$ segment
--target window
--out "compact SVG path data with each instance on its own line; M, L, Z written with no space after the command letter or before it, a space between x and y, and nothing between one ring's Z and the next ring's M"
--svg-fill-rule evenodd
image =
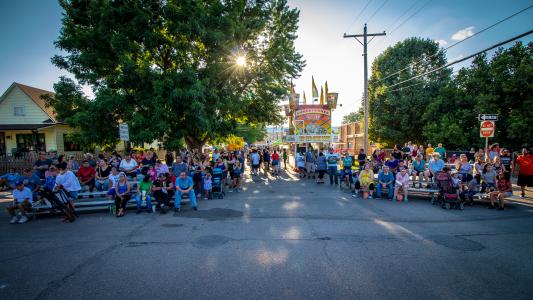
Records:
M24 106L15 106L14 109L14 116L25 116Z
M45 146L45 136L42 132L41 134L16 134L16 138L17 148L22 151L46 151Z
M64 151L81 151L81 149L80 145L75 142L68 134L63 134Z

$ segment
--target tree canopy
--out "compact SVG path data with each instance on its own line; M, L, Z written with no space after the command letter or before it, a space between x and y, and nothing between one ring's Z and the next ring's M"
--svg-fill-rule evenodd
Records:
M209 140L231 135L239 124L279 123L281 117L277 102L288 92L289 80L298 77L304 65L303 57L295 51L294 42L298 25L299 11L288 7L286 0L225 0L163 0L101 1L60 0L64 13L60 36L54 44L66 54L53 56L52 63L73 74L77 82L64 77L54 85L55 97L47 100L66 123L78 129L78 138L85 144L100 144L116 142L118 135L116 127L120 122L127 122L130 128L130 140L135 143L150 142L157 139L166 145L183 138L189 147L198 148ZM95 98L90 100L83 95L77 83L89 85L94 90Z
M409 85L418 84L417 88L403 90L398 87L388 88L387 87L446 64L446 58L436 42L428 39L414 38L409 38L387 49L374 60L372 67L372 73L369 83L369 133L371 140L387 145L402 143L408 138L417 143L423 142L422 131L425 123L422 116L431 100L437 95L441 87L445 86L450 79L450 70L445 69L419 78L410 82ZM394 75L389 76L401 70L402 71Z
M418 143L444 143L448 149L469 149L470 147L483 146L484 140L479 137L479 127L478 114L498 114L500 119L496 123L495 140L506 147L518 148L533 139L533 128L529 125L533 119L533 91L531 84L533 77L533 42L526 45L519 42L506 49L499 48L489 60L486 55L477 56L468 67L460 69L452 77L450 69L445 69L392 88L387 87L391 85L446 64L445 56L434 41L411 38L390 47L375 60L372 68L373 72L369 85L370 113L370 136L372 140L388 145L403 143L408 140ZM397 75L387 76L401 70ZM422 60L418 65L412 63Z
M362 114L359 112L352 112L344 116L343 115L342 125L361 121L362 117Z

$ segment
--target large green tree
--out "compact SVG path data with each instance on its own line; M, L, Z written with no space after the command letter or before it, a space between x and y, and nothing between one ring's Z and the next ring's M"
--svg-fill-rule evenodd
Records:
M530 124L533 119L533 90L531 84L533 77L533 43L525 45L519 42L507 49L498 49L489 61L485 54L477 56L468 67L460 69L448 86L440 91L439 95L429 104L424 116L424 137L430 141L445 143L448 148L467 149L472 146L484 146L484 139L479 137L479 127L478 114L486 113L499 115L499 119L496 123L496 131L494 140L499 142L506 147L518 148L529 141L533 140L533 129Z
M73 0L60 0L64 12L61 33L55 45L66 54L54 56L52 60L55 65L73 74L78 83L89 85L95 93L95 99L85 98L76 83L64 77L54 86L57 95L48 102L66 123L79 129L79 136L86 143L110 143L117 140L116 126L121 122L128 122L130 129L130 139L136 143L158 140L168 144L183 137L190 148L198 148L209 140L231 134L239 124L279 123L281 118L277 103L286 94L290 79L298 76L304 65L302 56L295 51L294 42L298 25L299 11L288 7L286 0L138 0L122 1L100 0L95 1ZM245 64L237 64L238 57L245 57Z
M374 60L372 67L372 73L369 83L369 103L370 121L369 132L371 140L390 146L399 143L403 143L408 139L418 143L423 142L423 129L425 122L422 117L427 107L431 103L432 99L438 95L441 88L447 85L450 80L451 70L443 68L439 71L418 78L400 86L390 87L395 84L442 66L446 64L446 57L436 42L428 39L414 38L409 38L388 48ZM417 85L413 88L401 88L409 85Z

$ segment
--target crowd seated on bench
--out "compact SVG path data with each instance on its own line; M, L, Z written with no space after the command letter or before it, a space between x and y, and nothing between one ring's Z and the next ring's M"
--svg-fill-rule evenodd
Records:
M117 217L124 217L127 206L133 199L137 205L137 213L144 211L166 213L170 206L170 202L174 200L174 208L176 212L180 211L183 196L189 199L193 210L197 210L197 198L205 195L207 200L211 195L212 180L211 175L212 170L218 168L223 176L223 184L236 191L240 190L240 178L243 174L244 158L242 151L220 153L216 151L212 155L179 151L174 162L174 154L169 151L165 157L165 163L157 158L153 150L145 152L126 153L123 159L116 151L108 155L100 153L95 161L93 154L85 154L80 166L72 156L66 161L63 155L48 155L44 152L39 152L39 158L35 161L33 169L24 168L21 176L14 167L0 177L0 188L13 190L14 202L9 207L10 214L17 210L21 211L11 223L26 223L26 212L38 209L54 209L54 201L49 201L46 197L59 190L65 193L73 206L92 202L82 201L81 197L89 197L99 204L108 203ZM22 198L21 193L27 196L29 191L30 197ZM151 205L154 201L158 205Z

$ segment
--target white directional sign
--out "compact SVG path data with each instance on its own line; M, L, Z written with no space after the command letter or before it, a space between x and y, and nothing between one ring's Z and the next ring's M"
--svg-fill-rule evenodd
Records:
M119 124L119 136L120 140L125 141L129 141L129 129L127 124L125 123L121 123L123 124Z
M498 121L498 115L496 114L479 114L479 121Z

